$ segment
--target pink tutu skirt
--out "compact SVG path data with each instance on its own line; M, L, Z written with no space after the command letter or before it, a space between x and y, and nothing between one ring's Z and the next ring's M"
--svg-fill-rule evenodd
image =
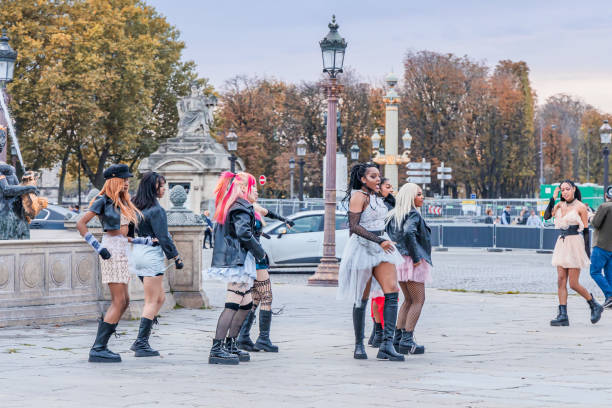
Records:
M557 267L577 269L584 269L590 262L585 250L585 244L582 232L578 235L570 235L565 237L565 239L559 237L555 246L552 257L552 265Z
M404 263L397 267L397 274L399 282L403 282L410 281L422 283L428 283L432 281L431 274L431 265L423 259L417 267L415 267L411 257L407 256L403 256Z

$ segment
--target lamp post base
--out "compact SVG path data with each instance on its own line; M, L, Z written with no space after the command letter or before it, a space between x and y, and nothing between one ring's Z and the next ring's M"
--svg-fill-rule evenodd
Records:
M333 257L323 257L320 264L318 266L315 274L308 279L308 285L313 286L337 286L338 284L339 263L337 258Z

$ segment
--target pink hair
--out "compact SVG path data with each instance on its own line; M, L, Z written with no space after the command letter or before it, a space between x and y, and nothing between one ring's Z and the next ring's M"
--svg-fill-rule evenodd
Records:
M256 183L255 177L246 172L242 172L235 174L231 172L223 172L221 175L214 192L215 196L215 210L214 221L220 224L224 224L225 221L230 208L238 198L247 199ZM244 194L239 185L236 184L246 185L247 190Z

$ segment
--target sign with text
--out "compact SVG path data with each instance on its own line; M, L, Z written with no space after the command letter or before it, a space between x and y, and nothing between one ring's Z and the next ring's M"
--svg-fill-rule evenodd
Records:
M430 184L431 182L431 177L408 177L408 182L414 183L417 184Z

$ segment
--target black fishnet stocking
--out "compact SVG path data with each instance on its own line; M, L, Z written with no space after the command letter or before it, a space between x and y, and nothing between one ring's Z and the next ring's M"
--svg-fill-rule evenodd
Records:
M409 281L406 282L399 282L400 286L404 295L404 302L400 309L397 327L403 328L407 331L414 331L416 325L420 316L425 299L425 287L424 283Z

